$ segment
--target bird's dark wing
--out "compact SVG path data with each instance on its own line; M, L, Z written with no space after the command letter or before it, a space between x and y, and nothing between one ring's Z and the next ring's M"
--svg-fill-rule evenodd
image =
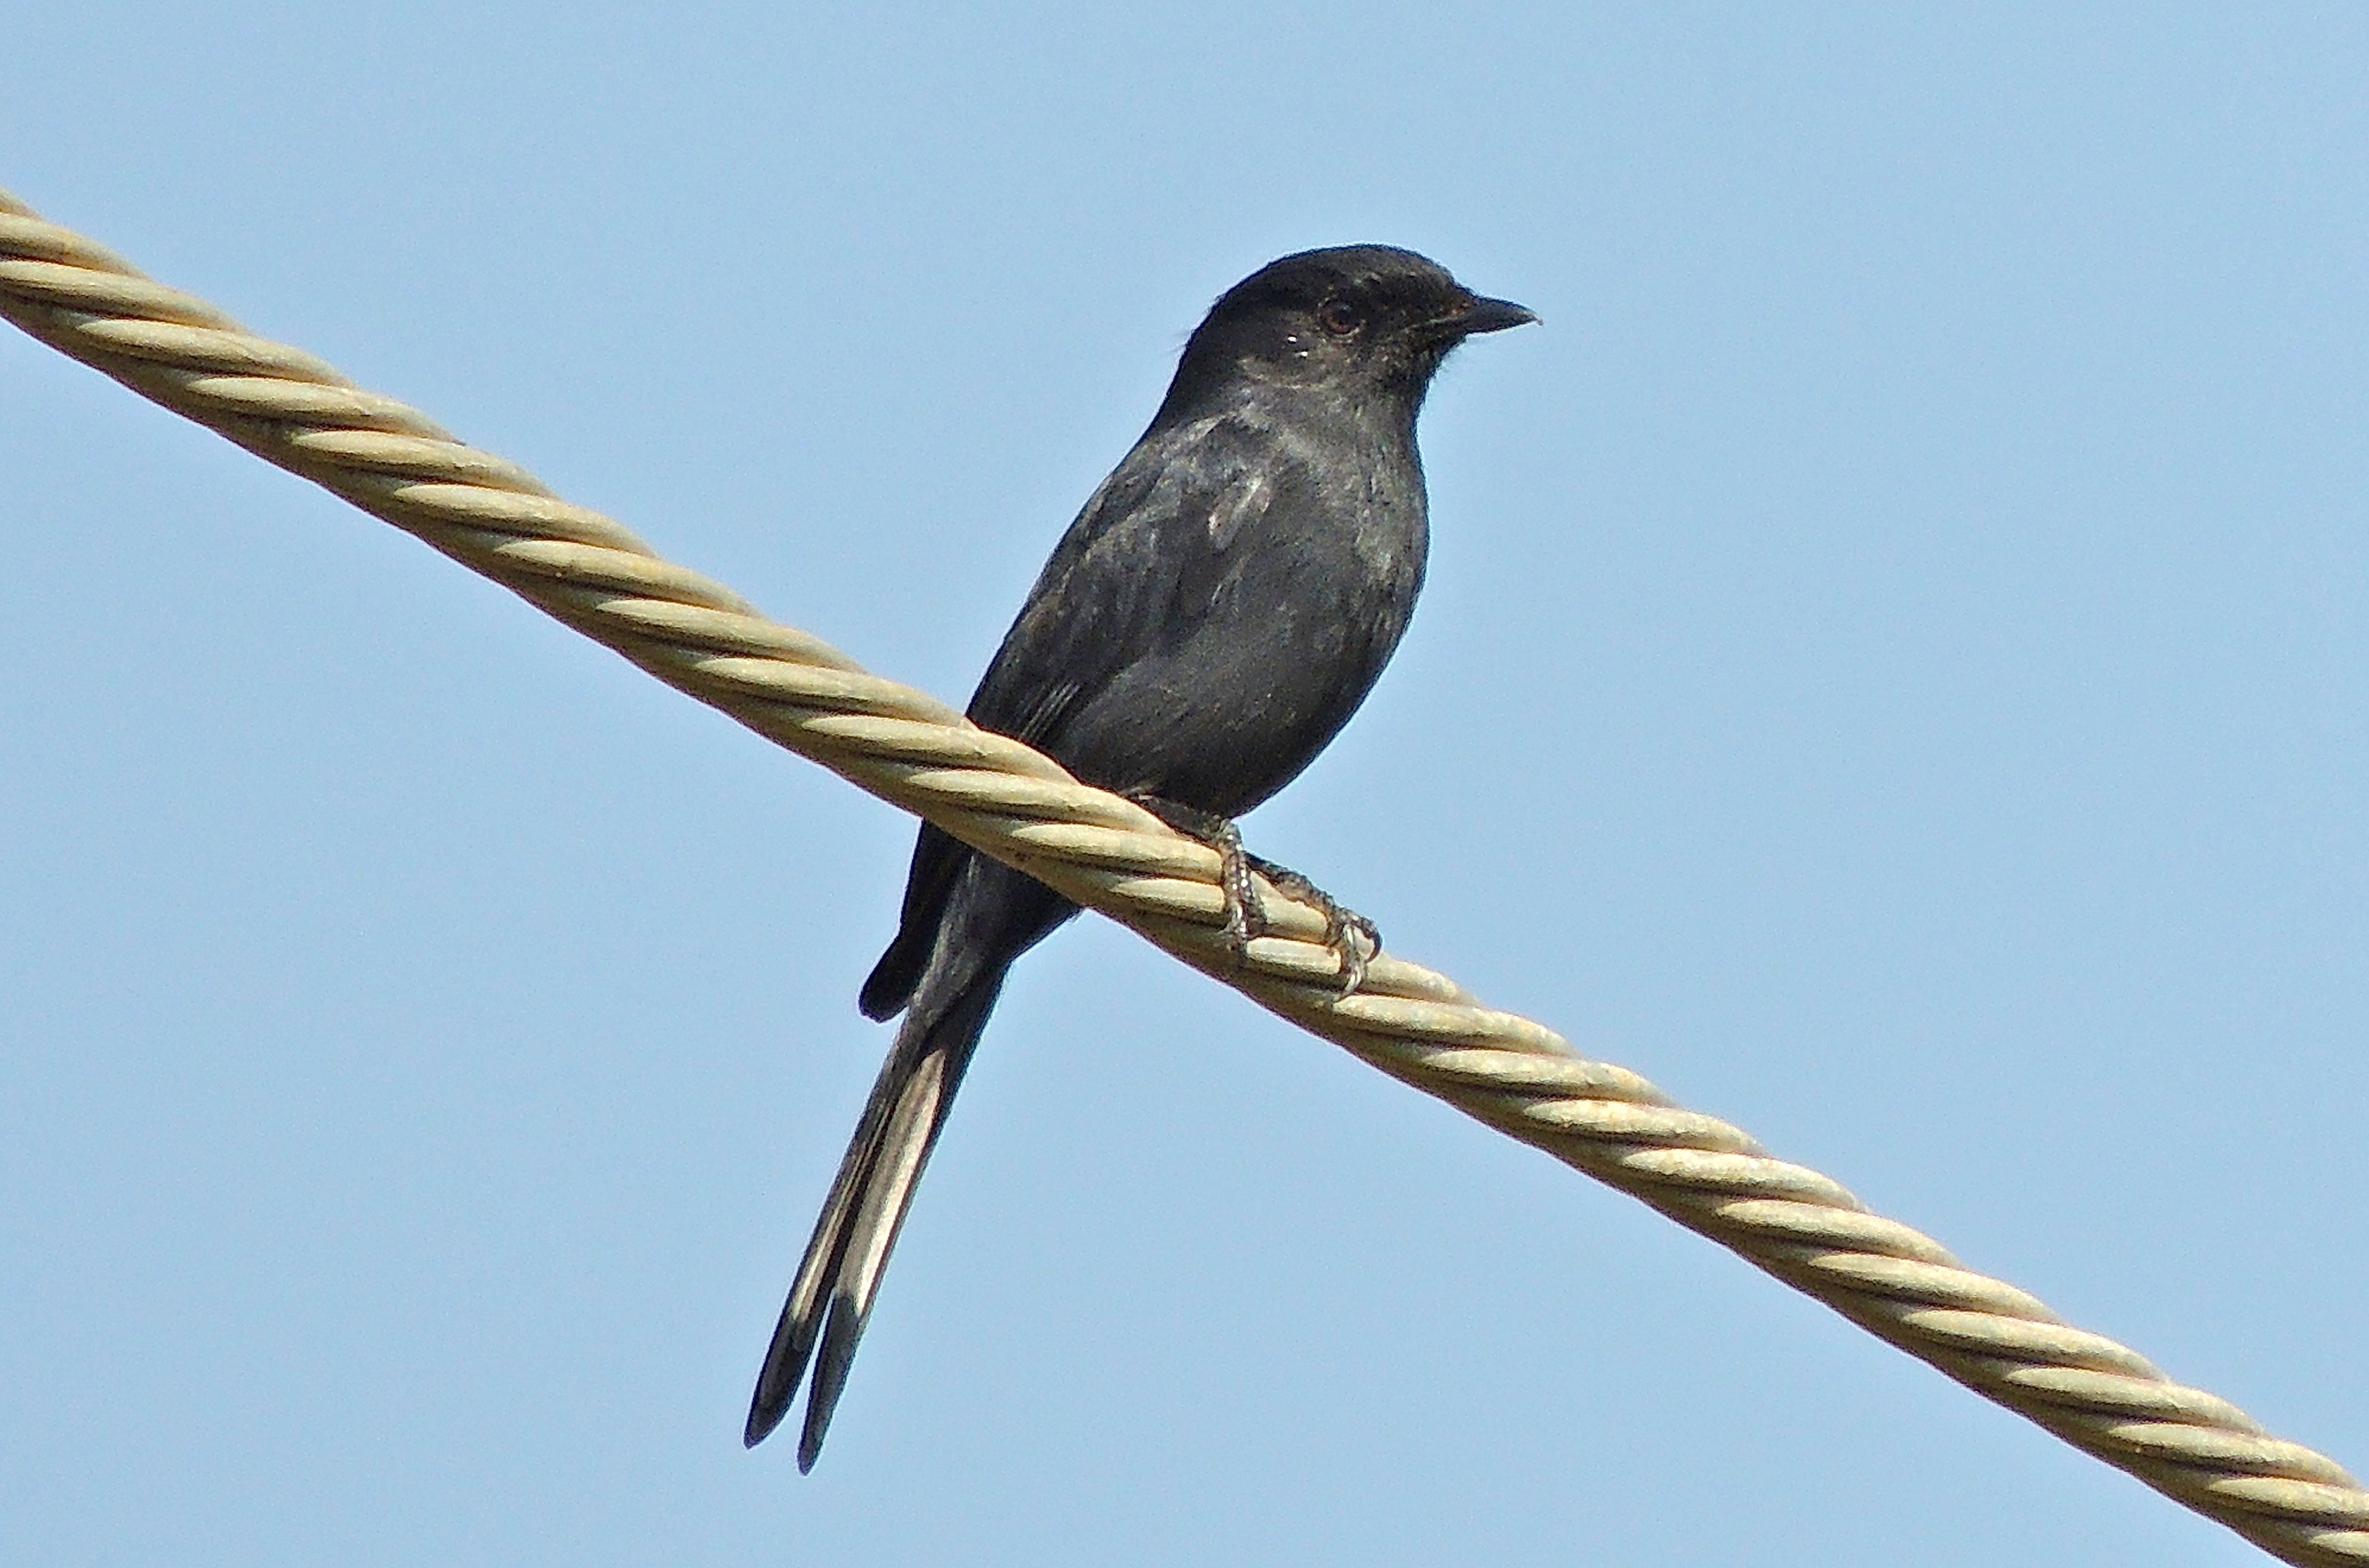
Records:
M1283 493L1303 481L1303 471L1277 433L1236 416L1187 422L1147 434L1091 498L1052 555L972 699L968 715L984 727L1028 741L1062 761L1065 721L1133 663L1164 650L1199 626L1230 564ZM1092 780L1110 787L1127 787L1128 780Z
M967 715L983 727L1028 741L1063 761L1064 723L1127 668L1196 626L1228 565L1281 496L1301 482L1302 471L1276 435L1237 418L1193 421L1147 435L1091 498L1051 556L971 701ZM868 1018L887 1019L907 1005L927 961L942 912L969 852L957 840L925 823L917 839L896 936L863 986L859 1005ZM1089 781L1125 789L1136 781L1098 778Z

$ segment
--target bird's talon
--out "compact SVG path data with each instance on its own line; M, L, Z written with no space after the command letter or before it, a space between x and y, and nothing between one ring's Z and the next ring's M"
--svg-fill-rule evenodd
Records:
M1338 995L1343 998L1355 994L1363 987L1371 960L1381 954L1381 940L1378 926L1368 918L1335 906L1328 926L1327 940L1338 957L1341 970Z

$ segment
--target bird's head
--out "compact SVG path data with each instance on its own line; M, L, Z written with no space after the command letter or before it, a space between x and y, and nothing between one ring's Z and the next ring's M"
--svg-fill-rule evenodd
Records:
M1403 400L1411 416L1446 354L1468 337L1534 322L1534 313L1511 302L1475 295L1438 265L1413 252L1390 246L1360 246L1306 251L1275 260L1225 292L1187 342L1168 402L1178 412L1213 394L1248 383L1334 390L1353 399L1379 395Z

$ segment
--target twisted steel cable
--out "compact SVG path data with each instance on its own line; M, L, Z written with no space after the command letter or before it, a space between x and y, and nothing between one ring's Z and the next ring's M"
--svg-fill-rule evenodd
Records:
M741 724L1132 928L1157 945L1393 1077L1648 1204L1970 1388L2295 1564L2369 1564L2369 1494L2325 1455L2274 1437L2228 1402L2170 1380L2127 1346L2066 1324L2031 1295L1966 1268L1928 1236L1872 1213L1831 1178L1771 1157L1737 1127L1681 1107L1632 1071L1584 1059L1544 1025L1484 1006L1444 977L1387 955L1374 962L1359 992L1344 999L1321 913L1261 887L1271 927L1239 960L1223 937L1218 856L1127 801L1083 784L1026 745L983 731L927 694L876 676L811 635L771 621L719 584L664 560L612 520L560 499L524 469L460 442L408 406L358 387L310 354L252 336L208 303L147 279L121 259L0 192L0 313L30 335L415 536Z

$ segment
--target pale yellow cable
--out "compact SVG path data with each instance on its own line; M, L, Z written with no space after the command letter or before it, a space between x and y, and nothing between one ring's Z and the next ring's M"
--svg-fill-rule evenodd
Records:
M1481 1004L1442 976L1385 955L1356 996L1340 1000L1319 913L1267 892L1273 929L1238 966L1221 936L1217 856L1124 800L1082 784L1027 746L983 732L927 694L873 675L812 635L767 620L721 585L662 560L613 521L559 499L525 470L458 442L414 409L356 387L313 356L252 337L207 303L151 281L92 242L41 220L0 191L0 313L38 338L417 536L744 725L1046 882L1386 1072L1649 1204L1971 1388L2295 1564L2369 1563L2369 1494L2326 1456L2272 1437L2232 1404L2170 1381L2126 1346L2066 1324L2030 1295L1963 1267L1930 1238L1869 1211L1830 1178L1770 1157L1736 1127L1681 1107L1626 1069L1580 1059L1554 1031Z

